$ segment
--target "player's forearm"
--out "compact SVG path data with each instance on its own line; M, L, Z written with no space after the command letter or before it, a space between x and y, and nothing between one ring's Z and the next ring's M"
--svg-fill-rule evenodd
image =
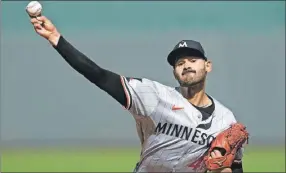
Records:
M236 173L243 173L243 169L241 168L239 169L233 169L233 171L231 172Z
M55 48L62 57L66 60L68 64L74 68L74 69L87 78L87 79L96 84L100 84L100 80L104 80L105 71L79 51L75 48L66 40L61 36L59 39L58 43L55 47Z
M233 173L243 173L243 170L242 163L236 163L234 162L231 167Z
M86 56L75 48L66 40L61 36L58 42L54 47L58 52L65 60L68 64L81 74L90 81L106 92L114 98L120 103L125 106L126 102L126 99L123 87L121 83L121 80L120 75L114 73L110 71L104 69L100 67L91 60Z

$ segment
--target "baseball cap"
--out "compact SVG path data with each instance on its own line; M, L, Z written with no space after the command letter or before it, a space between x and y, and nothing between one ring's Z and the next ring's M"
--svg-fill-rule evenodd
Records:
M202 46L199 42L192 40L183 40L176 44L176 45L172 51L169 54L167 59L170 65L173 66L174 66L176 61L182 57L185 56L193 56L207 60L206 55L205 57L205 52Z

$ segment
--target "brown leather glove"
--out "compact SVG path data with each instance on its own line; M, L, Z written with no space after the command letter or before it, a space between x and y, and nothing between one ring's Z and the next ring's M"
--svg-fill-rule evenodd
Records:
M229 128L217 135L217 136L213 141L209 150L207 154L204 158L205 163L209 171L216 171L220 170L224 168L230 168L234 160L237 150L242 147L242 145L248 142L249 133L246 131L246 127L243 125L239 123L235 123ZM219 150L220 151L222 156L217 158L211 158L211 152L215 150Z

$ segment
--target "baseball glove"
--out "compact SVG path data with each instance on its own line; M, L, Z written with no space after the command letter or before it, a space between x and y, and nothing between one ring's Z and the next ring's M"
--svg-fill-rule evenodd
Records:
M207 154L204 158L204 161L208 170L211 171L216 171L225 168L230 168L234 160L237 150L242 147L243 144L248 143L248 140L249 134L246 130L245 126L239 123L235 123L229 128L220 133L212 142ZM222 156L217 158L211 158L211 152L215 150L219 150L220 151Z

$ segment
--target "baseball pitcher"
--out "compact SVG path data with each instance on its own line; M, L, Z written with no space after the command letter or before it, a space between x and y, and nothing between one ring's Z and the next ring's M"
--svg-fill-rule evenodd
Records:
M180 41L170 53L167 58L168 63L172 66L174 75L180 86L173 88L145 78L127 77L108 70L99 66L74 47L58 31L51 21L43 16L30 19L36 32L49 41L54 48L64 59L73 68L91 82L114 98L132 114L136 122L137 131L140 139L142 148L139 160L133 172L204 172L208 171L223 172L243 172L242 165L243 148L248 138L248 134L244 126L236 121L234 113L213 97L205 92L206 79L207 75L212 69L212 63L205 55L203 48L200 43L192 40L186 40Z

